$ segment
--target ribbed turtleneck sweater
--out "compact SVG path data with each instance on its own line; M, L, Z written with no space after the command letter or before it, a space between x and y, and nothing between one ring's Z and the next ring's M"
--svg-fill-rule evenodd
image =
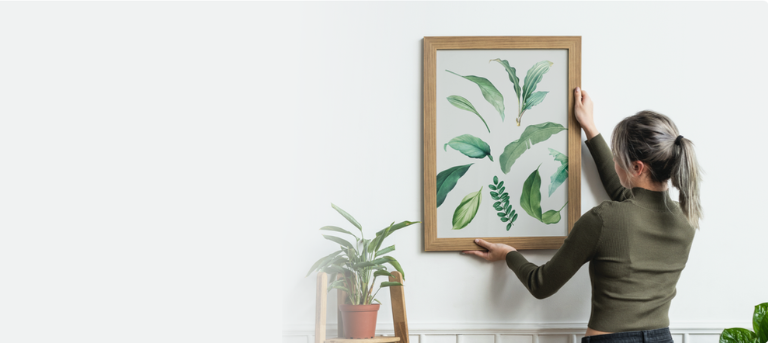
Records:
M518 251L509 252L506 256L507 265L535 298L542 299L550 296L559 290L585 263L589 262L589 272L592 289L589 328L606 332L623 332L664 328L669 326L668 313L672 299L676 296L676 284L687 261L695 232L686 219L678 203L669 197L668 191L659 192L635 187L630 190L622 186L615 170L611 152L603 137L599 134L585 142L595 161L602 182L611 200L603 202L582 215L550 261L540 266L531 263Z

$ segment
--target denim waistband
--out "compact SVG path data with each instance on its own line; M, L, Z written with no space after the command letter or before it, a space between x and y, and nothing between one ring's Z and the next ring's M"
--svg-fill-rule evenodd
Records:
M582 343L652 343L656 342L661 343L667 343L672 341L671 333L668 327L650 330L631 331L589 336L582 337Z

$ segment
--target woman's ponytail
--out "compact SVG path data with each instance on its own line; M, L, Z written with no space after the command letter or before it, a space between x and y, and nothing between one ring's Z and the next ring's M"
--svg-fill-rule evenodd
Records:
M679 204L689 222L693 228L699 228L699 219L703 216L700 201L700 194L699 187L701 180L700 168L693 148L693 142L679 135L675 142L675 146L677 162L672 170L671 181L673 186L679 189Z

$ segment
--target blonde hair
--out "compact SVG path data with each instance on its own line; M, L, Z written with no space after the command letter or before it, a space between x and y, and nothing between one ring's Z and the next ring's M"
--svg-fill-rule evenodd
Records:
M689 223L694 228L699 229L699 220L703 215L700 200L699 185L701 181L700 168L695 154L693 142L679 135L678 129L672 120L663 114L648 110L644 110L624 119L616 125L612 137L612 150L616 163L627 173L627 178L631 180L631 163L635 161L641 161L648 166L649 176L652 181L664 183L671 179L671 184L679 190L679 204Z

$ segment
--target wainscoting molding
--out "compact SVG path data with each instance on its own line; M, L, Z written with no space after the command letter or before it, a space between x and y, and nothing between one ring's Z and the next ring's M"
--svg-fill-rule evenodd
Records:
M581 323L409 323L410 343L580 343L587 326L587 322ZM751 323L747 322L721 323L698 323L671 323L670 328L675 343L718 343L720 334L725 328L739 327L751 329ZM283 325L283 343L314 343L314 327L310 325ZM376 335L394 335L393 323L377 323ZM336 323L328 323L326 331L327 337L337 337Z

